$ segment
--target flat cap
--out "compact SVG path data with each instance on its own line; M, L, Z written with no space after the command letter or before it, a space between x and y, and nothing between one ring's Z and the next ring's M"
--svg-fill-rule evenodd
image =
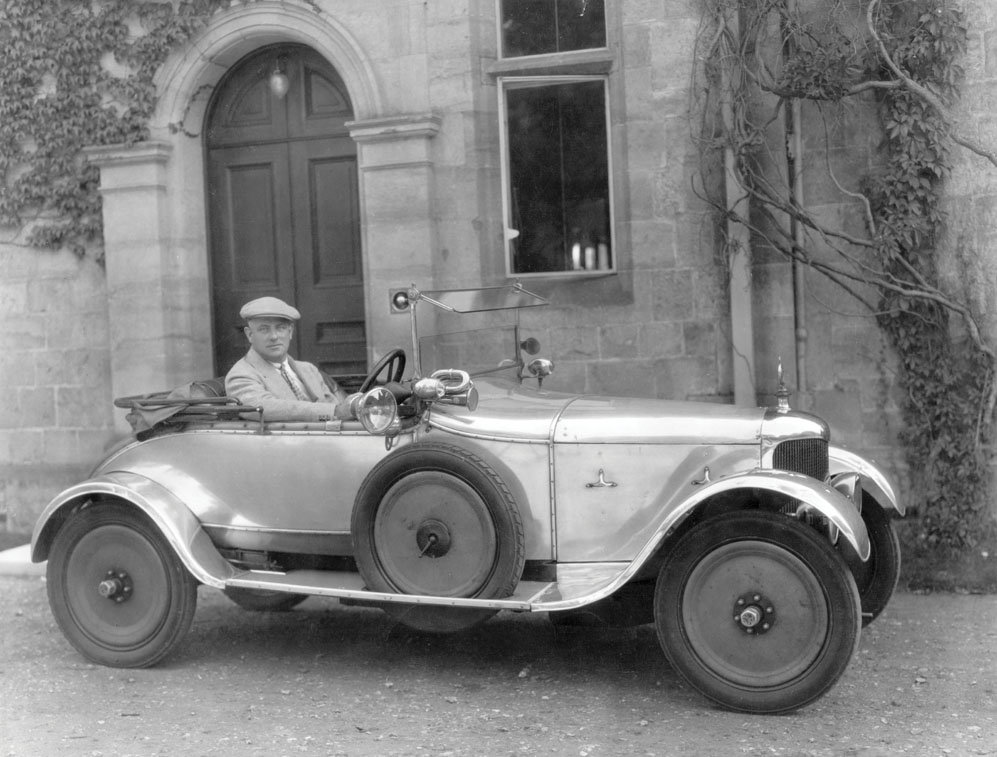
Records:
M268 296L255 299L245 304L240 311L240 317L244 320L267 317L276 318L281 318L293 321L300 320L300 311L277 298Z

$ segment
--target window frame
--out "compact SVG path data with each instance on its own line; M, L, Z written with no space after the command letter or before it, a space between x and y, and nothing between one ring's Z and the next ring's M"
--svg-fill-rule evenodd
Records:
M496 44L497 60L501 63L508 63L512 61L525 61L532 62L541 59L547 59L552 58L561 59L593 53L605 53L609 50L610 38L609 7L612 0L603 0L603 35L605 43L602 47L582 48L574 50L552 51L545 53L537 53L530 55L506 56L504 50L504 45L502 25L502 0L494 0L495 4L496 32Z
M497 76L499 119L499 139L502 211L502 233L506 278L554 278L558 279L599 277L617 274L619 267L619 253L617 248L614 157L609 76L605 74L584 74L578 73L529 76ZM609 216L608 227L611 262L610 268L586 270L560 270L529 272L517 272L513 270L513 251L511 243L518 235L518 230L512 227L512 216L509 136L508 129L508 108L507 91L538 87L601 81L603 85L607 170L607 196Z

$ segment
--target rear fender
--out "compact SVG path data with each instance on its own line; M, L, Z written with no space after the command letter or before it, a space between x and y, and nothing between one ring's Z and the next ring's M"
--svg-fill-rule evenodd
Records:
M801 504L800 511L815 511L828 520L832 527L830 537L834 540L834 529L849 542L863 561L869 559L870 545L867 532L858 509L844 494L825 484L802 474L765 469L759 469L725 477L715 481L701 484L699 489L676 507L658 529L655 541L659 541L668 531L676 526L704 502L718 495L738 490L752 489L767 491L797 500Z
M200 582L216 588L223 588L236 571L217 551L198 520L183 502L162 486L145 477L126 472L113 472L93 478L67 489L50 502L37 521L32 538L31 558L33 562L42 562L48 558L52 543L58 531L75 508L94 498L114 500L131 504L150 518L191 574Z
M829 472L832 477L838 474L849 472L858 473L861 477L862 490L869 494L885 509L893 509L902 517L905 513L905 506L900 503L895 493L895 489L887 475L875 464L840 446L829 445Z

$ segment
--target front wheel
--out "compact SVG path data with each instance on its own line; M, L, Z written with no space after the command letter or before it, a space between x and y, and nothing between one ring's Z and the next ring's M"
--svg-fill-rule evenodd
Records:
M860 601L855 582L844 561L818 533L784 516L762 511L743 511L712 518L694 527L674 546L661 568L655 590L654 616L659 642L671 664L698 692L732 710L755 713L790 712L819 698L838 681L857 649L861 623Z
M70 517L54 539L47 566L47 589L50 606L63 633L73 646L90 661L107 666L131 668L152 666L167 655L183 638L189 628L196 607L197 584L152 522L133 507L120 504L99 504L85 507Z
M901 555L899 539L888 511L868 495L864 496L862 515L869 537L871 550L869 561L856 563L853 571L860 594L862 605L863 625L867 625L877 618L886 607L892 596L898 583L901 565Z

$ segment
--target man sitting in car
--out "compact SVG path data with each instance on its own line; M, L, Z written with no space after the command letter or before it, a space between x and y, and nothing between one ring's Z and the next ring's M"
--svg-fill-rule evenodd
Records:
M331 380L326 381L315 365L295 360L288 355L295 322L301 318L298 310L275 297L262 297L246 303L240 310L240 316L245 323L244 332L250 344L247 354L232 367L225 379L226 395L239 399L244 405L263 408L264 419L272 421L324 421L352 418L351 398Z

